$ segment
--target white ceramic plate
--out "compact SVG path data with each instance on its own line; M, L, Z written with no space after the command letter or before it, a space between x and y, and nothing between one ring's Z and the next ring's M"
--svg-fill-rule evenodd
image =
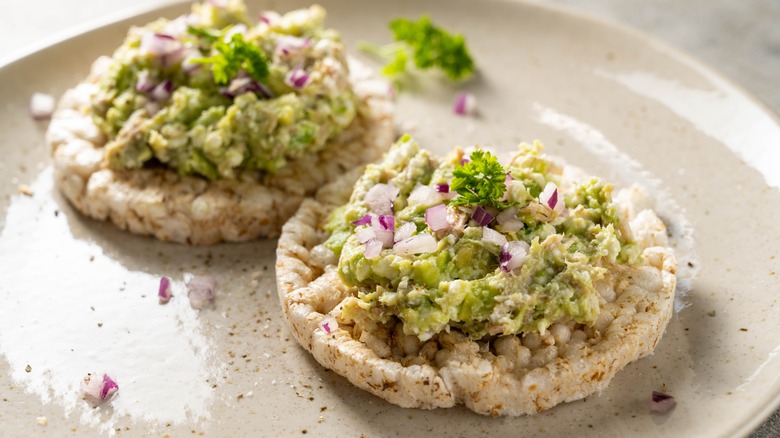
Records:
M658 206L676 236L692 228L696 245L680 253L683 275L699 272L689 292L678 298L678 308L655 354L625 368L603 393L527 418L486 418L460 408L433 411L403 410L352 387L344 379L319 367L292 339L281 317L273 275L275 240L195 249L133 236L77 215L54 189L44 137L45 125L28 119L26 109L30 95L37 90L58 95L85 75L91 60L119 45L128 26L184 12L187 6L174 5L104 26L50 46L0 68L0 230L0 435L86 435L216 435L406 436L413 434L460 436L730 436L747 434L780 403L780 305L777 301L780 264L780 127L776 118L743 91L688 57L632 31L560 10L513 1L404 1L398 2L327 0L330 26L340 29L350 48L359 40L388 41L388 19L429 13L437 23L465 32L480 71L476 78L455 88L425 75L399 98L398 121L425 146L441 153L456 145L480 144L506 150L521 140L543 139L548 150L620 184L645 183L658 197ZM109 372L120 384L120 392L110 405L93 411L77 398L79 381L89 371ZM181 286L184 273L214 274L220 282L216 309L199 312L190 309ZM480 105L477 118L458 118L450 112L456 89L474 91ZM666 416L650 415L647 404L653 389L676 395L678 407ZM175 299L166 306L157 305L156 292L160 275L173 277ZM252 1L251 11L274 6ZM32 197L18 193L20 185L30 189ZM283 9L306 5L285 1Z

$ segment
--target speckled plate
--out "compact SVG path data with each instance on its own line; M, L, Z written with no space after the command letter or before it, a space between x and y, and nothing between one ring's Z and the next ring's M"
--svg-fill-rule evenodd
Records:
M187 6L175 4L100 27L0 67L0 230L0 436L139 435L288 436L406 436L423 433L444 436L585 436L731 436L747 434L778 406L780 391L780 306L777 302L780 230L780 126L775 116L733 84L688 57L632 31L565 11L516 1L325 1L330 25L342 30L346 42L390 40L385 26L390 18L429 13L436 22L465 33L480 70L473 80L455 87L423 75L399 97L398 122L424 145L440 153L454 146L479 144L505 150L521 140L543 139L549 151L620 184L640 182L652 192L679 245L683 276L675 314L655 354L625 368L603 393L530 417L489 419L460 408L434 411L404 410L360 391L319 365L294 342L282 319L274 284L274 241L192 248L129 235L76 214L52 187L52 170L43 139L45 124L32 122L25 112L30 95L37 90L58 95L85 75L91 60L119 45L128 26L184 12ZM93 410L78 398L79 380L89 371L108 372L121 386L111 404ZM189 307L182 284L185 273L215 275L218 281L216 308L198 312ZM471 90L478 98L479 114L471 119L454 116L450 107L457 89ZM649 414L648 397L654 389L674 394L679 404L669 415ZM173 277L174 300L162 307L155 296L160 275ZM284 10L305 5L300 0L283 3ZM252 1L253 12L275 5Z

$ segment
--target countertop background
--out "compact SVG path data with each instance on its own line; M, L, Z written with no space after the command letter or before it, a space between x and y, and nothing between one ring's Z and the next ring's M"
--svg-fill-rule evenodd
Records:
M707 63L739 84L761 100L775 113L780 114L780 0L754 0L744 1L722 0L536 0L537 3L567 6L587 14L631 26L685 51ZM4 12L0 17L0 60L12 58L52 40L58 35L107 15L121 14L121 10L155 4L155 1L121 0L34 0L16 1L4 0ZM752 434L750 438L780 437L780 409Z

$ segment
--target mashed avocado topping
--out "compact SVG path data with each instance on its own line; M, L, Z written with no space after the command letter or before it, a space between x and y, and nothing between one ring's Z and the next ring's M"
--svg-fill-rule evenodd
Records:
M358 289L355 296L346 300L341 309L342 318L359 323L385 323L396 317L402 322L404 331L425 340L438 333L455 328L476 339L491 335L543 332L553 323L573 321L592 325L599 312L599 295L593 284L604 277L609 266L641 263L638 246L632 241L630 228L611 199L612 186L594 177L574 184L563 180L560 167L543 156L541 143L523 144L509 164L501 165L492 154L478 149L467 156L459 149L440 161L421 148L407 135L401 138L378 164L369 165L355 187L349 203L333 211L325 228L332 233L324 245L338 256L338 272L345 283Z
M250 25L242 0L226 0L194 4L191 13L173 20L160 19L143 27L131 29L123 45L116 50L106 73L101 76L90 110L94 121L109 138L105 150L108 165L114 169L136 169L146 166L163 165L183 175L199 175L210 179L237 178L242 170L274 173L296 157L321 150L327 142L351 123L356 114L355 100L349 80L343 45L337 32L322 28L326 12L317 5L285 14L265 13L257 25Z

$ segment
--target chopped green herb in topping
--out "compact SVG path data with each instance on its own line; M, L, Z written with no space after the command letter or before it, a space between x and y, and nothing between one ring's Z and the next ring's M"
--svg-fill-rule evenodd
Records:
M189 25L187 29L188 33L196 37L202 39L204 43L211 44L218 40L220 36L219 32L209 29L205 27L198 26L198 27Z
M470 155L470 161L454 166L451 188L460 195L452 201L452 205L460 205L475 204L505 208L509 206L508 202L501 200L506 190L506 172L495 156L486 151L476 150Z
M422 70L438 68L454 81L468 78L474 72L474 64L466 45L464 37L460 34L453 35L446 30L433 24L428 16L423 16L417 22L403 18L399 18L392 21L389 26L394 35L395 43L380 47L366 43L361 44L361 49L378 55L389 60L383 70L383 74L394 77L407 72L409 58L413 59L416 67Z
M222 41L216 41L213 46L217 53L210 57L196 59L191 62L203 64L210 64L215 83L220 84L226 84L237 75L240 70L246 71L251 77L260 82L266 81L269 73L267 59L259 48L245 41L241 33L234 33L228 42ZM199 36L211 34L205 33Z

